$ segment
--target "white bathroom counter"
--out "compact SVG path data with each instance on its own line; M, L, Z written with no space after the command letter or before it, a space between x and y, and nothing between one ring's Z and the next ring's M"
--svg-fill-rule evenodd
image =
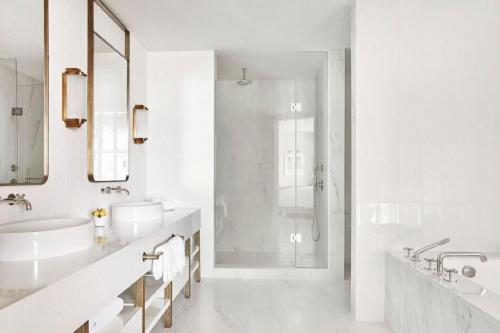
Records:
M87 250L69 255L39 260L18 262L0 262L0 332L24 332L60 332L67 333L75 330L114 297L118 295L136 281L150 269L151 261L142 262L142 252L151 252L155 246L169 238L172 234L189 236L195 231L200 229L200 210L196 208L179 208L173 211L165 212L163 227L145 236L134 239L122 239L114 235L110 229L105 229L104 238L96 238L93 246Z

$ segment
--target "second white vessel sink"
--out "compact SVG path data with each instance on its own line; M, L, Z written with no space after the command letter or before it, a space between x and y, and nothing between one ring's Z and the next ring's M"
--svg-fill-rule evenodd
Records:
M94 227L90 220L77 218L56 218L52 219L29 220L11 223L0 226L0 261L5 262L32 260L54 257L68 254L85 250L93 245L94 235Z
M143 236L159 228L163 225L163 209L161 203L157 202L125 202L125 203L112 204L112 228L116 235L125 238L130 238Z

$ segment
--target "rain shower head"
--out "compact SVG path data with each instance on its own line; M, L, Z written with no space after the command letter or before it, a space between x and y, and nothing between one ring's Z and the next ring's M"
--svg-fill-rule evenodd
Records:
M240 86L246 86L252 84L252 80L247 80L246 77L246 72L247 68L245 66L243 69L242 67L243 76L242 80L237 81L236 84Z

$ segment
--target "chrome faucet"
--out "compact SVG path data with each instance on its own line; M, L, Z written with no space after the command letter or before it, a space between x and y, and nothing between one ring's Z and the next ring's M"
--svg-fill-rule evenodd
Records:
M114 192L115 193L120 193L124 192L127 195L131 194L129 193L131 192L127 189L123 187L119 186L111 187L112 186L108 186L104 188L101 188L101 193L110 194Z
M450 238L446 238L439 241L428 245L416 250L413 254L411 258L411 261L418 262L420 261L419 257L425 252L426 252L438 246L444 245L450 241Z
M20 195L11 193L12 194L9 194L7 198L0 198L0 204L4 203L12 206L13 205L24 205L26 211L30 211L32 210L32 206L30 202L26 199L25 198L25 194Z
M481 260L481 262L486 262L487 258L485 254L481 252L440 252L437 258L437 274L441 276L443 273L444 267L443 263L445 258L451 257L460 258L477 258Z

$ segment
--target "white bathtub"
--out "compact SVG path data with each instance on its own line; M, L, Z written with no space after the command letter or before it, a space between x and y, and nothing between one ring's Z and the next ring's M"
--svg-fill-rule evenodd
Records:
M435 274L435 272L423 269L426 263L422 262L417 265L406 257L402 256L401 251L389 251L386 256L385 311L385 320L395 333L428 333L441 332L445 333L468 332L500 333L500 254L486 253L488 261L483 263L478 259L467 259L445 258L444 267L457 269L458 273L454 275L453 282L449 282ZM476 275L473 279L465 277L460 273L464 265L470 265L476 269ZM435 258L439 253L426 253L424 257Z
M500 254L487 254L488 261L482 262L478 259L466 259L446 258L444 261L444 267L449 268L456 268L458 271L459 283L465 280L469 280L490 291L499 295L500 295ZM471 278L464 277L462 274L462 268L466 265L472 266L476 269L476 273L475 277Z

